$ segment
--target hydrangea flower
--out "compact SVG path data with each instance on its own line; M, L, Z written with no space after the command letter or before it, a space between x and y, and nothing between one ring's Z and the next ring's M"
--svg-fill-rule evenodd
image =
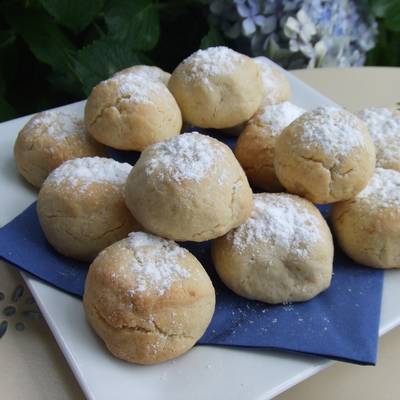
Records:
M286 67L319 66L355 66L364 64L367 51L374 47L377 30L377 23L368 11L364 1L346 0L339 0L333 1L323 0L209 0L210 22L221 30L227 38L234 40L240 49L254 56L265 55L277 61Z

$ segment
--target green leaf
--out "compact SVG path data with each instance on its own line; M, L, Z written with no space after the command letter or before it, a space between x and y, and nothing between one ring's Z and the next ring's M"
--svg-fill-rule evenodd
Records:
M160 33L160 22L158 10L156 2L152 0L112 0L105 12L105 19L110 33L115 40L123 42L128 42L135 50L144 51L148 51L154 48L159 39Z
M392 5L398 3L398 0L370 0L370 7L373 14L377 17L382 18L386 16L389 9Z
M14 118L16 115L16 113L12 106L0 95L0 122L8 120Z
M384 23L385 27L392 31L396 32L400 32L400 1L397 1L391 5L387 10Z
M40 0L40 2L47 12L55 18L57 22L77 33L81 31L89 25L101 10L104 4L104 0Z
M133 65L146 63L151 65L151 61L141 53L135 51L125 43L118 42L111 38L105 38L94 42L90 45L78 51L74 63L74 70L82 84L86 94L89 94L92 88L100 81L108 78L116 72L122 69Z
M22 38L27 44L34 55L38 60L51 66L56 70L63 71L69 71L70 54L74 52L75 49L73 45L49 16L41 12L26 9L24 13L16 14L10 14L6 15L6 19L12 27Z
M0 49L8 46L13 44L14 43L16 38L15 33L11 30L3 30L1 31L0 32Z
M208 32L202 39L200 44L200 48L203 49L210 47L224 45L225 41L223 37L219 31L215 28L211 27Z

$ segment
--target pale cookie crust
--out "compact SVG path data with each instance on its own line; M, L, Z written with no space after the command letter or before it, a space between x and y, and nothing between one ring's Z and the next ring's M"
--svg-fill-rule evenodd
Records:
M174 240L183 241L187 240L199 242L211 239L222 235L245 221L250 213L252 205L252 192L244 172L228 146L215 139L195 132L181 134L177 137L149 147L144 151L129 176L126 187L126 202L133 215L149 232Z
M320 107L304 114L287 127L277 139L275 149L274 166L278 179L289 192L302 196L315 203L325 204L344 200L352 198L364 188L373 174L375 167L375 148L366 126L358 117L343 109L332 107Z
M173 72L168 84L181 109L184 120L198 127L219 129L230 128L247 121L256 111L260 105L263 94L259 69L256 63L250 58L225 47L212 47L205 50L199 50L180 63Z
M32 117L19 133L14 146L14 156L17 168L20 174L32 185L39 188L47 177L49 173L60 165L65 161L76 158L92 156L105 156L106 152L104 146L98 143L86 133L84 125L83 119L76 114L56 111L47 111L36 114Z
M275 150L275 145L277 138L286 127L302 114L306 111L289 102L285 102L274 105L263 105L253 117L247 123L237 142L235 150L235 154L246 173L250 182L254 185L269 192L280 192L284 190L276 175L273 163Z
M272 67L267 63L266 58L261 56L253 58L253 59L258 65L261 71L261 78L263 87L264 95L262 102L263 105L271 105L280 103L286 101L290 100L291 96L291 90L289 82L283 73L279 69Z
M180 110L174 98L162 81L149 79L143 73L135 72L117 74L111 78L100 83L92 90L85 107L85 123L89 133L98 141L116 149L141 151L149 145L179 134L182 124L182 118Z
M243 224L226 235L213 241L212 254L217 272L224 283L236 293L246 298L274 304L309 300L330 286L333 261L333 241L328 225L315 206L307 200L294 195L261 193L254 195L254 206L250 218Z
M128 164L117 162L111 159L94 157L71 160L66 162L52 172L43 184L38 197L37 210L40 223L47 240L57 251L66 256L84 261L91 261L102 250L109 245L124 237L130 232L141 228L125 205L124 192L125 182L132 167Z
M356 114L366 123L375 145L376 151L376 157L377 167L392 169L400 171L400 112L396 110L391 110L387 108L382 108L372 107L360 111Z
M155 81L160 81L164 84L167 85L171 75L167 72L166 72L159 68L154 66L142 65L136 65L131 67L123 69L124 70L119 71L113 75L114 77L119 75L136 73L143 76L147 79Z
M102 339L109 350L117 357L130 362L142 364L154 364L177 357L190 349L204 333L211 320L215 306L215 292L210 279L198 260L188 251L169 241L141 232L137 232L112 245L99 254L90 267L84 294L84 303L87 319L95 331Z
M400 172L388 169L377 168L367 187L353 199L335 204L332 211L332 222L336 235L343 250L355 261L364 265L377 268L400 268Z

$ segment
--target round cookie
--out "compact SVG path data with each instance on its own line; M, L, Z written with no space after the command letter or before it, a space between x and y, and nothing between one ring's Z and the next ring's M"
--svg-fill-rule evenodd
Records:
M105 156L105 150L103 146L92 139L86 132L83 121L77 114L58 111L46 111L37 114L32 117L19 133L14 146L14 156L17 168L20 174L33 186L40 187L51 171L66 161L71 159L89 156Z
M257 110L261 102L263 93L260 76L260 71L256 63L250 58L225 47L211 47L205 50L198 50L179 64L172 74L168 86L180 106L184 120L198 127L223 129L233 127L249 119Z
M360 111L356 114L364 121L368 128L376 149L376 163L377 167L392 169L400 171L400 112L395 110L391 110L387 108L370 107Z
M50 174L42 186L38 196L37 209L40 224L49 243L59 252L63 255L84 261L91 261L101 250L124 237L130 232L142 228L135 220L125 205L124 190L127 177L132 168L128 163L120 163L111 159L93 157L70 160L64 163Z
M92 90L85 107L85 123L89 133L98 141L116 149L141 151L149 145L179 134L182 124L182 118L180 110L174 98L162 81L149 79L144 73L133 72L129 73L120 73L107 80L101 82Z
M253 59L258 65L261 71L261 77L264 95L262 102L263 105L271 105L287 101L291 98L291 91L289 82L283 73L278 69L270 66L267 61L266 57L261 56L253 58Z
M331 217L335 233L342 248L350 258L363 265L379 268L400 268L400 172L388 169L377 168L366 188L353 199L334 204Z
M254 204L251 216L246 222L226 235L213 241L212 248L212 256L218 274L224 283L237 294L246 298L274 304L309 300L330 286L333 261L333 241L328 225L315 206L307 200L294 195L261 193L254 195Z
M160 81L164 84L167 85L171 75L167 72L166 72L159 68L154 66L142 65L136 65L119 71L113 75L113 77L126 74L137 74L142 76L146 78L153 81Z
M275 143L277 138L286 127L302 114L306 111L305 110L289 102L286 101L275 105L263 105L251 119L247 123L237 142L235 150L235 154L240 163L245 171L250 183L269 192L276 192L284 190L276 176L273 163L274 157Z
M137 232L103 250L90 266L83 299L87 318L92 327L105 343L108 349L117 357L130 362L142 364L152 364L175 358L189 350L204 333L211 320L215 306L215 291L207 274L197 259L188 251L180 247L174 242L141 232Z
M208 136L193 132L184 134L148 147L141 155L128 178L126 188L126 203L131 212L147 231L172 240L201 242L220 236L244 222L250 214L252 205L252 192L244 172L228 146Z
M343 109L332 107L320 107L305 113L286 128L276 140L274 163L275 171L279 180L288 191L306 198L313 202L322 204L346 200L352 198L366 186L374 171L375 165L375 148L366 126L358 117Z

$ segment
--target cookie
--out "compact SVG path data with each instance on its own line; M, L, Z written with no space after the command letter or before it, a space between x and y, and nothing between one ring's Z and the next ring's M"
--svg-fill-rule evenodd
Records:
M134 217L150 232L169 239L180 241L193 241L200 242L220 236L244 222L250 214L252 203L252 192L244 172L228 146L215 139L195 132L181 134L174 138L150 146L144 150L128 178L126 188L126 202Z
M143 364L154 364L177 357L189 350L204 333L211 320L215 306L215 291L207 274L197 259L188 251L180 247L175 243L143 232L136 232L102 251L90 266L86 282L84 296L84 306L89 323L113 355L129 362Z
M307 200L291 194L272 194L262 193L254 195L254 206L250 218L243 224L226 235L213 241L212 254L217 273L225 284L237 294L246 298L274 304L281 303L305 301L311 299L330 286L333 261L333 241L328 225L315 206Z
M58 111L46 111L34 115L19 133L14 146L14 156L17 168L20 174L32 185L39 188L52 170L56 168L64 162L71 159L89 156L106 156L105 148L90 137L86 132L83 120L77 114Z
M360 111L356 114L364 121L368 128L376 149L376 167L392 169L400 171L400 112L386 108L371 107Z
M278 137L284 129L297 118L305 112L305 110L289 102L286 101L281 103L273 105L263 105L252 118L248 121L238 139L235 150L235 154L243 168L251 184L268 192L279 192L284 190L276 175L273 163L275 150L275 143Z
M305 113L286 128L276 140L274 162L275 172L280 182L289 192L294 193L306 198L315 203L325 204L350 199L362 190L367 184L375 169L375 148L366 126L358 117L343 109L332 107L320 107Z
M350 258L361 264L372 267L385 269L390 268L400 268L400 172L388 169L377 168L367 187L353 199L334 204L332 212L332 224L340 245Z
M117 149L142 151L147 146L179 134L182 124L182 118L180 110L174 98L162 81L149 79L144 73L131 72L127 73L120 73L111 78L100 83L92 90L85 107L85 122L88 132L98 141L104 144Z
M131 165L104 158L93 157L70 160L64 163L52 172L43 184L38 197L37 210L40 223L47 240L57 251L66 256L83 261L91 261L103 249L113 243L125 237L128 233L142 228L140 227L125 205L124 192L126 180L131 170Z
M249 119L257 110L261 102L263 94L259 69L256 63L250 58L225 47L211 47L205 50L199 50L180 63L173 72L169 81L168 86L178 103L185 121L195 126L206 128L213 128L220 129L233 127Z

